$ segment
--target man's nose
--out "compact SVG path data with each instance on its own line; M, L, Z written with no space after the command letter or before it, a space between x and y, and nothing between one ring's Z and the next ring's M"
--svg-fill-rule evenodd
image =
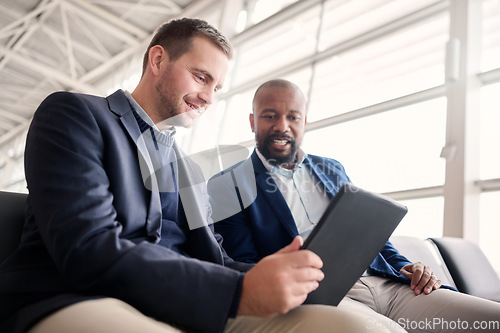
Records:
M201 99L208 105L212 104L214 100L214 90L209 86L203 89L203 90L199 95L200 100Z
M274 130L280 132L287 132L289 129L289 124L288 119L285 118L287 117L277 117L275 122L274 125Z

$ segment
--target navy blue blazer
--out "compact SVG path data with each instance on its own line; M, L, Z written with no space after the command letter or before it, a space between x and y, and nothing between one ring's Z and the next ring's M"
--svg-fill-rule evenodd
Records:
M123 91L118 91L106 98L62 92L52 94L40 105L34 116L27 138L25 161L26 176L29 192L25 225L20 247L0 266L0 332L24 332L37 321L63 307L79 301L103 297L115 297L130 304L146 315L162 321L197 331L222 332L229 315L236 313L243 274L251 265L233 262L221 247L221 237L213 232L213 225L186 231L186 240L182 247L187 257L159 244L161 223L161 205L159 192L146 190L141 173L140 160L148 165L148 154L138 139L141 134L131 106Z
M219 175L211 179L208 186L211 204L215 215L226 216L215 224L215 230L223 236L223 244L226 251L233 259L245 262L254 263L264 257L277 251L290 243L298 233L296 225L290 210L278 187L254 150L250 158L241 163L226 170ZM331 199L343 184L350 181L341 163L335 160L308 154L303 163L320 183L327 194ZM398 271L410 262L395 249L389 241L370 265L370 271L375 274L396 279L409 284L408 279ZM221 212L231 200L230 196L236 193L239 198L253 198L253 202L249 203L241 202L239 212L230 216ZM239 169L251 170L249 164L253 165L253 175L248 172L237 172L235 178L236 190L230 188L234 183L230 181L222 182L217 179L226 176Z

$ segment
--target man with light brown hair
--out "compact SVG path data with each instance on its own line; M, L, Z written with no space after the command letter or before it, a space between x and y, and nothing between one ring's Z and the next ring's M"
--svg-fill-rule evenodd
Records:
M25 168L29 194L26 210L26 221L20 246L0 267L0 331L40 333L69 332L73 333L176 332L183 330L209 332L273 331L278 332L366 332L365 323L356 314L325 306L299 306L323 277L320 258L310 251L298 251L302 239L296 239L277 253L254 265L235 262L224 252L220 235L214 233L206 191L202 188L183 184L196 168L175 143L175 126L191 127L198 118L213 102L215 92L223 85L232 52L228 41L215 29L202 20L185 18L168 22L158 30L144 57L144 72L138 85L132 93L119 90L106 98L66 92L54 93L46 98L35 113L27 138L25 158ZM185 200L194 197L200 200Z

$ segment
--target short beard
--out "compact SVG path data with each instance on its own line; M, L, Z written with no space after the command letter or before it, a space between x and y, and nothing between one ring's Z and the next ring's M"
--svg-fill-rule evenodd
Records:
M185 112L181 112L180 109L181 106L175 104L176 99L176 95L172 91L174 90L169 83L168 78L171 72L171 65L167 65L169 66L163 75L160 81L156 84L155 88L158 95L159 101L159 109L163 110L163 116L166 118L161 121L161 124L157 124L158 127L170 126L190 128L194 125L195 121Z
M276 136L271 135L271 136L266 137L262 145L260 145L257 139L257 147L259 151L266 159L271 165L280 166L287 166L292 164L296 162L297 150L295 139L290 138L291 150L289 155L283 156L274 156L268 148L272 140L274 140Z

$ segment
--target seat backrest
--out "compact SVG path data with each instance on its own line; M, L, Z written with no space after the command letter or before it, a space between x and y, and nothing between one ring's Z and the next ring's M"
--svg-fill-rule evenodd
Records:
M456 284L458 290L465 293L489 299L500 302L500 278L483 252L477 244L460 238L450 237L442 237L440 238L431 238L439 250Z
M0 191L0 262L2 262L15 250L18 245L20 240L25 219L25 205L28 194Z
M442 280L442 284L453 287L456 287L453 279L437 249L433 243L428 240L410 236L391 236L390 241L397 250L411 262L417 262L419 261L430 267L438 279Z

